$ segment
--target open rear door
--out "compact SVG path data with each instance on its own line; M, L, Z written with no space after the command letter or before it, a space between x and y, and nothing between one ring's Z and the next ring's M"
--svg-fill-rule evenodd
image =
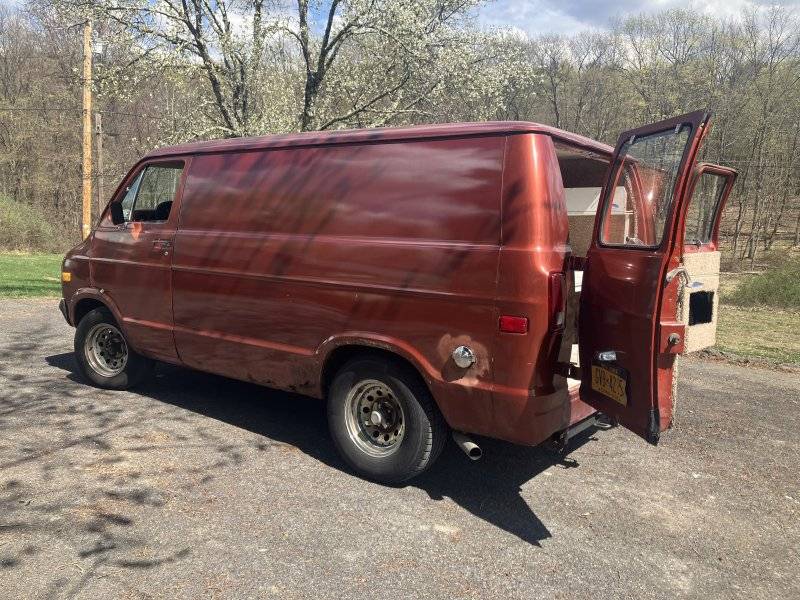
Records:
M579 347L581 371L580 397L585 402L617 420L624 426L655 445L660 433L671 425L673 408L672 387L675 356L683 351L685 327L678 313L678 296L684 271L679 264L683 249L677 244L686 209L686 191L700 144L707 130L708 112L700 111L625 132L619 138L604 188L584 269L579 316Z

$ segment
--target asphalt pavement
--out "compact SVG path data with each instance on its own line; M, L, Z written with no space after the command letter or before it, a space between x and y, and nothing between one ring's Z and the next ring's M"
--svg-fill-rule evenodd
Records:
M327 433L322 402L176 367L159 367L156 379L133 392L109 392L90 387L78 376L72 352L72 330L63 321L54 299L44 300L0 300L0 595L4 598L552 598L800 598L800 374L691 359L682 361L677 424L656 449L622 429L588 432L565 457L542 450L481 439L485 458L472 463L451 443L432 470L405 486L387 488L353 476L336 455Z

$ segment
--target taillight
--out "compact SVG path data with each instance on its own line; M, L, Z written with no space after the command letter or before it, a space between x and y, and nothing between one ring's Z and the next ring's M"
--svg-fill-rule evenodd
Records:
M554 330L559 330L564 328L565 322L565 297L566 279L563 273L557 272L549 274L548 296L549 320L550 328Z
M505 333L526 334L528 331L528 321L527 317L504 315L499 317L499 328L501 332Z

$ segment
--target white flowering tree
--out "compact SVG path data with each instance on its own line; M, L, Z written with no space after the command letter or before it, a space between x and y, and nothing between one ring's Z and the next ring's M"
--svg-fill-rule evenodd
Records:
M54 9L67 19L93 18L117 34L133 38L129 47L135 63L146 63L150 70L156 65L178 67L199 72L208 86L215 112L209 132L230 136L252 133L259 129L259 119L262 111L258 91L268 53L269 33L267 21L270 17L267 0L37 0L41 7Z
M469 17L470 11L480 4L480 0L333 0L321 3L297 0L297 29L288 21L282 30L295 41L302 59L304 81L299 126L302 130L331 128L347 124L380 125L390 120L393 116L417 109L438 84L436 75L449 49L461 45L464 23ZM422 79L431 80L428 85L413 85Z
M202 112L210 122L198 128L197 134L235 136L279 130L305 130L382 124L406 120L415 113L424 118L426 104L446 87L449 79L474 76L462 69L485 60L476 49L480 34L468 24L474 11L484 0L297 0L293 2L277 0L39 0L43 4L76 16L90 15L134 40L130 50L151 66L156 63L195 71L206 83L211 109Z

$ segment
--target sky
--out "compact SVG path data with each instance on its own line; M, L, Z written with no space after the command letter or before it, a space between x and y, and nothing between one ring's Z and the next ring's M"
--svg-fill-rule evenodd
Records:
M688 0L496 0L486 5L478 14L479 19L484 25L511 27L532 35L547 33L575 33L583 30L607 28L612 18L635 14L655 12L669 8L682 7L692 7L697 10L723 16L737 16L744 9L755 7L765 7L771 4L794 5L800 9L800 0L707 0L703 2Z
M585 30L607 28L612 18L635 14L656 12L667 8L682 7L692 7L698 10L722 16L737 16L744 9L778 4L795 6L800 12L800 0L591 0L490 0L477 14L479 22L486 26L509 27L533 36L545 33L559 33L570 34ZM24 0L0 0L0 6L21 4Z

